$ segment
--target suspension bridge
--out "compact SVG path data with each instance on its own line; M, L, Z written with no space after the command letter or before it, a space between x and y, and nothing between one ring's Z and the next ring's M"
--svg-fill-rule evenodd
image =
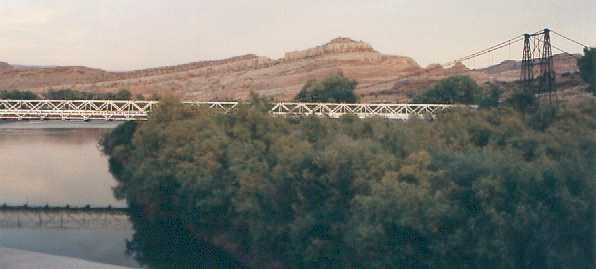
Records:
M587 45L576 40L546 27L545 29L532 33L528 33L516 36L503 42L501 42L488 48L457 59L446 64L447 65L469 61L485 55L489 55L495 52L512 46L523 41L521 66L520 71L520 80L521 86L520 90L529 94L545 99L547 103L552 104L558 103L557 96L557 90L555 82L556 76L553 59L553 48L561 53L575 57L570 53L553 44L552 37L556 36L567 42L582 48L588 48Z

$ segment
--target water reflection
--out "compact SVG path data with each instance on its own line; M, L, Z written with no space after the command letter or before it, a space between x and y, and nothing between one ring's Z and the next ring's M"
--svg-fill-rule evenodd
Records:
M125 202L117 201L113 198L111 188L117 183L109 173L106 158L97 148L98 140L103 133L115 127L117 123L97 122L90 123L49 121L45 122L0 122L0 203L40 205L48 204L55 205L114 205L122 206ZM132 231L69 230L7 229L0 229L0 246L40 252L55 255L74 257L97 262L133 267L139 266L134 259L126 255L126 241L132 237Z
M36 122L0 122L0 203L40 205L48 204L57 206L61 205L126 206L125 202L116 200L113 196L112 187L117 183L109 172L107 157L102 154L98 147L98 141L103 134L116 126L116 123L104 122L62 122L58 121ZM31 229L20 229L0 230L0 246L80 258L92 261L134 267L139 267L137 261L148 268L162 269L207 268L240 268L242 267L223 251L205 242L191 236L182 224L173 220L154 221L145 219L142 214L134 214L132 218L134 231L39 230Z
M38 124L32 129L29 123L14 124L0 124L0 185L0 203L22 204L26 203L38 205L48 204L57 205L69 204L74 205L84 205L88 204L101 206L110 205L121 206L125 203L114 200L111 189L116 183L109 173L106 158L98 149L97 143L99 139L108 129L72 129L58 128L62 125L47 123ZM28 128L19 130L17 127Z

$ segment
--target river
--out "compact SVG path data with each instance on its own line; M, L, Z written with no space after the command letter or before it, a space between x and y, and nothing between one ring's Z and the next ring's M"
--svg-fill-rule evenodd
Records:
M0 122L0 204L6 203L16 205L64 205L81 206L85 205L100 206L125 206L124 202L114 199L111 189L116 183L108 170L107 158L99 151L98 142L103 133L115 127L118 123L110 122L63 122L59 121L29 122ZM134 259L126 255L126 240L131 238L133 231L66 230L0 229L0 246L40 252L49 254L73 257L98 262L131 267L140 267Z
M118 123L97 121L91 122L41 121L5 122L0 121L0 204L41 206L45 205L60 206L68 205L77 207L89 205L93 207L126 206L125 202L116 200L113 196L112 189L117 183L109 172L107 157L102 154L98 145L101 137L107 132L116 127ZM182 228L167 221L162 225L148 225L141 219L139 224L146 229L142 231L94 230L4 229L0 228L0 246L63 256L73 257L96 262L137 268L141 267L135 259L126 254L128 241L132 240L141 253L143 263L154 269L207 268L243 268L230 255L206 242L198 240ZM145 246L139 249L139 242L151 242Z

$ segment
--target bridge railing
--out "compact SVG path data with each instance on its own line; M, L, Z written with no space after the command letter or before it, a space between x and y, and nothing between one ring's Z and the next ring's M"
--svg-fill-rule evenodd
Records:
M146 120L151 112L159 103L158 101L129 101L107 100L0 100L0 119L25 120ZM453 105L429 104L351 104L329 103L307 103L281 102L270 104L270 111L273 115L288 116L305 116L312 115L324 117L337 118L346 115L354 115L360 118L380 117L384 118L405 120L414 117L434 116L439 113L461 106ZM226 113L231 112L239 106L239 102L182 102L193 107L203 107Z
M311 115L328 117L333 118L338 118L345 115L353 115L362 118L380 117L384 118L405 120L414 117L434 116L438 113L457 107L453 105L427 104L352 104L330 103L275 103L270 112L275 115Z
M0 118L22 120L30 119L53 120L88 120L92 119L105 120L138 120L146 118L148 114L158 102L152 101L126 101L104 100L0 100Z

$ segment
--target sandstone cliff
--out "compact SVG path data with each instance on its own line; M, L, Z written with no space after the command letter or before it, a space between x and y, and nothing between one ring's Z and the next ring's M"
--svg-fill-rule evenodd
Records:
M284 60L288 61L305 59L307 58L324 56L325 55L345 53L358 52L366 52L377 53L369 44L361 41L355 41L348 38L340 37L335 39L324 45L300 51L290 52L286 53Z

